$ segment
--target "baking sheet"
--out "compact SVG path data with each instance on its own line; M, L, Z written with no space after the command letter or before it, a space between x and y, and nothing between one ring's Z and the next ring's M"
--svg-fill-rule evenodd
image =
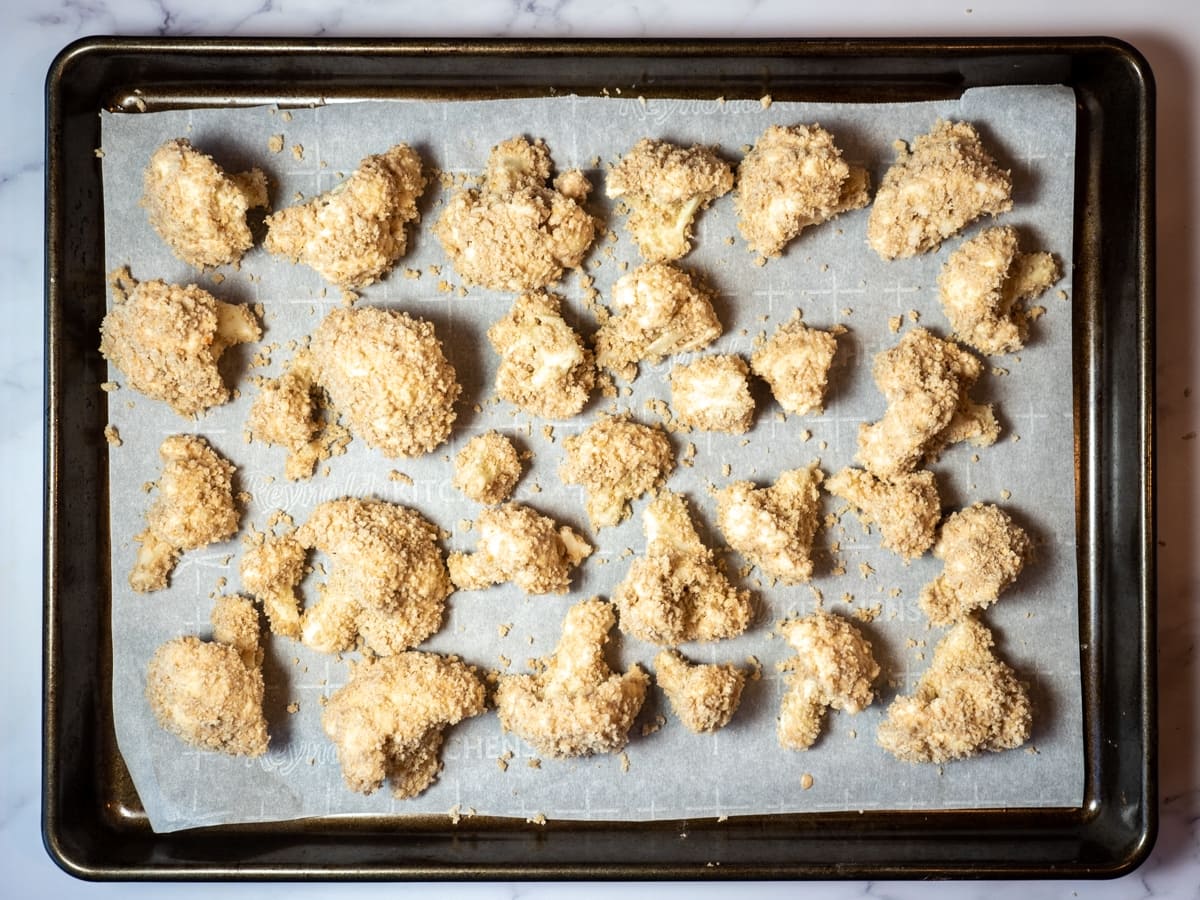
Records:
M666 716L665 727L630 741L627 772L617 757L529 764L534 754L487 714L449 731L441 779L419 798L395 802L385 790L364 798L343 788L334 750L320 730L320 700L346 681L345 664L284 639L269 638L266 665L272 748L261 760L232 759L188 749L158 728L143 699L144 667L157 644L181 633L207 634L212 593L237 589L238 541L186 554L167 592L133 595L126 582L148 498L140 487L158 476L157 445L167 433L200 432L240 467L240 488L253 495L242 523L263 527L271 510L283 508L301 522L315 503L347 494L374 495L414 506L451 533L448 549L471 549L475 537L461 525L479 509L448 487L449 456L481 429L499 428L535 454L515 498L584 530L581 494L556 479L562 437L577 431L610 402L594 401L582 420L555 424L551 440L539 421L488 401L496 361L483 334L508 308L509 297L473 287L465 297L438 288L459 283L427 228L445 195L435 183L426 200L427 217L400 266L423 270L420 280L393 277L366 290L360 302L400 307L434 322L465 388L453 439L420 460L387 460L358 441L311 483L288 483L282 476L283 450L242 441L243 422L255 391L243 380L242 397L192 423L126 389L108 395L110 417L125 443L111 452L110 485L113 550L114 719L120 748L155 830L312 816L462 811L505 816L636 820L802 811L1080 805L1083 779L1075 560L1070 306L1050 292L1028 348L982 379L975 396L994 401L1006 433L991 449L953 448L935 468L947 506L1000 501L1039 541L1038 561L984 618L998 631L1003 655L1032 683L1037 718L1030 748L935 768L898 763L873 744L874 731L891 697L910 688L928 663L939 632L927 630L915 596L941 567L929 556L906 567L850 516L817 540L824 553L814 580L828 607L843 612L880 605L868 632L885 671L879 702L857 716L831 715L819 744L805 754L782 751L774 740L774 717L784 685L774 666L790 654L770 628L779 618L809 612L817 601L808 587L772 587L748 577L761 613L755 627L736 640L683 648L698 661L758 659L763 678L750 683L734 723L714 736L695 737L674 720L656 689L641 720ZM478 173L491 145L518 132L547 140L559 169L583 166L600 189L600 168L645 135L720 144L732 159L769 124L819 121L834 133L848 158L880 175L892 159L891 140L926 132L938 116L971 119L1015 177L1015 209L1002 219L1020 227L1026 240L1059 256L1069 284L1072 245L1074 98L1069 88L971 89L959 100L890 106L577 98L469 103L372 103L280 111L269 108L102 116L107 267L129 264L138 279L197 281L225 299L264 304L267 342L281 345L265 374L275 374L289 354L282 345L309 332L341 298L314 273L255 249L219 283L173 259L136 205L144 162L162 140L185 135L232 171L259 164L273 180L276 207L329 188L364 155L404 139L445 172ZM936 294L936 271L955 242L922 259L885 263L864 245L866 209L807 232L783 257L758 268L741 243L728 196L700 216L695 249L682 264L705 274L720 292L716 306L727 333L706 352L750 352L755 336L784 322L798 305L811 325L845 325L825 415L778 420L778 408L762 390L755 429L746 436L675 435L676 448L696 444L696 465L677 469L669 487L687 494L702 530L714 538L715 504L705 488L740 478L769 482L780 471L819 458L826 473L852 462L858 423L881 416L884 402L870 380L870 358L896 341L887 318L917 310L924 325L946 333ZM512 585L451 596L445 627L423 648L458 653L476 665L522 671L527 658L552 651L567 606L595 593L606 597L644 545L639 525L643 499L623 526L600 532L597 549L565 596L525 598ZM587 267L602 295L636 254L619 217L610 217L617 242L602 242ZM644 367L631 395L616 402L648 422L647 398L667 398L666 365ZM612 656L622 664L649 663L657 648L618 636ZM581 328L593 328L576 276L559 286ZM276 133L285 136L282 154L266 149ZM393 468L412 477L411 487L388 478ZM598 195L591 208L609 218L608 202ZM242 371L254 351L239 348Z

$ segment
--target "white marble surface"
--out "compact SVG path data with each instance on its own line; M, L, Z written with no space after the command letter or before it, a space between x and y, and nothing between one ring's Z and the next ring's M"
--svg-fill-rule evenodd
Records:
M1200 402L1200 244L1193 221L1200 206L1200 93L1200 19L1193 0L1155 0L1117 5L1082 0L985 2L981 0L861 0L856 4L808 4L778 0L610 0L588 3L565 0L482 0L458 5L321 0L7 0L0 14L0 75L5 123L0 162L0 404L7 412L0 422L0 570L8 575L0 669L0 896L199 898L215 891L204 885L93 885L75 881L56 869L40 845L41 535L43 242L43 81L48 64L63 45L84 35L395 36L832 36L1112 34L1133 42L1147 56L1157 75L1159 136L1158 430L1159 434L1161 830L1148 863L1122 879L1106 882L1056 882L763 884L751 888L764 899L806 894L817 897L1200 897L1200 672L1195 655L1200 626L1200 440L1195 440ZM222 885L222 897L441 896L479 899L637 896L642 891L628 885L305 885ZM736 885L655 885L659 897L742 897L749 888Z

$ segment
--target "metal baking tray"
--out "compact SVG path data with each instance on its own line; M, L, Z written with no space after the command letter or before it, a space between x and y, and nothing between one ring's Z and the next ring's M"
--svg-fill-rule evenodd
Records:
M87 38L63 49L47 75L46 296L47 383L45 516L43 837L49 854L67 872L86 879L662 879L1116 876L1138 866L1152 848L1157 826L1154 566L1154 89L1151 71L1136 50L1114 39L631 41L109 39ZM101 110L152 111L182 107L287 105L379 98L491 98L573 93L593 95L616 83L644 96L875 102L946 98L980 85L1067 84L1078 100L1074 256L1074 403L1081 670L1083 681L1086 784L1081 808L804 814L638 823L551 822L542 827L511 819L470 818L451 826L446 816L388 816L217 827L160 835L151 831L116 746L112 727L106 412L96 385L106 378L96 339L106 304L98 114Z

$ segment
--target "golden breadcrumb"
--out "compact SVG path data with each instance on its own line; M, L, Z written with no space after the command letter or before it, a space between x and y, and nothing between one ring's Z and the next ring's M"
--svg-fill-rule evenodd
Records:
M882 546L909 560L923 555L933 544L938 523L941 517L941 502L934 474L926 470L880 477L861 469L844 467L824 484L828 492L845 500L856 508L864 524L876 524L880 529Z
M1057 281L1061 273L1053 255L1044 252L1024 253L1018 252L1018 234L1011 226L987 228L958 247L945 262L938 279L941 303L958 339L987 355L999 355L1021 350L1027 338L1030 319L1024 303L1039 296Z
M530 414L550 418L569 418L579 413L586 404L595 382L594 356L578 335L561 316L561 298L556 295L538 292L523 294L517 298L508 314L490 327L487 334L490 342L501 358L495 385L497 395Z
M452 581L460 589L477 590L510 580L528 594L564 593L569 589L571 572L594 550L583 538L570 528L519 504L510 503L484 510L474 524L479 536L476 552L469 554L456 551L449 556L449 568Z
M865 168L847 165L830 132L817 125L801 125L790 127L772 125L765 131L739 165L735 204L738 214L738 227L752 250L765 257L778 257L785 246L807 227L823 223L843 212L864 207L869 203L869 174Z
M510 496L520 477L521 465L517 452L511 441L497 431L492 430L475 436L457 454L454 464L453 486L474 501L488 505L502 503Z
M314 334L310 345L319 383L326 389L335 408L344 416L354 434L388 457L418 456L432 450L448 439L456 414L453 407L461 392L455 369L446 358L432 324L399 311L370 307L331 310Z
M203 438L190 435L174 435L165 439L158 449L163 468L157 484L158 496L146 512L147 528L134 537L139 547L128 582L135 591L148 592L166 588L171 573L182 552L226 540L237 532L239 515L234 503L232 479L236 467L209 446Z
M630 514L630 501L661 485L675 467L674 451L666 434L659 426L641 424L631 420L628 414L603 416L579 434L567 437L563 442L566 457L559 470L563 484L579 484L587 491L586 508L593 531L618 524Z
M883 259L908 257L935 249L945 240L982 215L995 215L1012 209L1012 186L1010 172L1000 169L982 145L978 133L970 123L939 120L929 134L918 137L910 148L900 141L896 142L897 160L885 174L876 194L867 225L868 242Z
M812 575L812 543L821 521L820 490L823 474L815 462L808 466L781 472L773 486L757 489L748 481L735 482L718 493L718 525L729 545L766 574L790 585L808 581Z
M306 551L291 534L277 535L254 533L243 539L245 547L240 564L240 574L243 587L261 603L266 614L272 633L296 639L301 637L301 605L296 589L304 577L307 556Z
M739 706L745 681L745 672L730 664L692 664L677 651L665 650L658 653L654 661L657 683L666 694L675 713L688 729L696 733L713 732L727 725Z
M162 644L153 655L147 669L146 696L157 721L167 731L193 747L241 756L260 756L266 752L269 739L263 709L264 686L257 612L249 599L235 596L218 597L212 612L214 640L205 642L194 636L179 637Z
M691 250L692 226L696 213L733 188L734 179L731 166L717 155L715 148L699 145L686 148L666 141L643 138L606 174L606 192L608 197L625 199L632 208L626 224L643 257L650 262L664 262L680 258Z
M922 676L913 695L895 698L877 732L878 743L896 757L905 761L940 763L976 755L982 751L998 751L1018 747L1030 738L1032 715L1027 686L1018 680L1012 669L994 654L992 633L978 621L968 618L954 627L936 646L930 667Z
M322 728L335 744L345 783L352 791L370 794L388 780L397 799L415 797L431 785L441 770L439 754L445 728L485 711L485 687L473 668L454 658L431 653L411 651L381 658L367 658L352 664L350 681L327 700L322 715Z
M718 566L713 551L702 542L692 522L686 500L682 495L664 491L645 509L642 526L648 542L645 555L634 560L624 580L614 589L613 601L619 612L621 630L642 640L664 646L673 646L686 641L711 641L740 635L749 625L753 612L749 591L736 589Z
M333 189L302 204L275 212L266 219L268 230L264 245L267 250L313 268L326 280L344 289L356 290L373 283L388 273L407 250L406 224L420 218L417 203L427 184L419 155L405 144L397 144L384 153L364 157L350 177Z
M531 744L539 754L549 757L568 757L620 751L628 742L630 729L643 704L649 683L649 676L636 663L624 674L613 673L602 652L616 619L611 605L595 597L571 606L563 621L562 635L553 655L541 661L536 674L501 676L495 699L501 725Z
M196 285L181 286L159 281L135 282L127 268L118 269L109 277L115 303L101 323L100 353L127 377L130 385L150 398L167 402L179 415L192 416L212 406L226 403L231 396L218 371L219 358L229 346L259 340L262 331L252 312L245 307L220 301Z
M670 374L671 408L678 422L693 428L739 434L748 431L753 421L754 403L749 386L749 368L741 356L721 354L701 357L689 363L675 365Z
M869 706L875 700L872 685L881 670L873 657L871 644L849 620L834 613L819 611L803 618L782 623L779 631L798 654L779 667L788 674L788 692L783 697L777 731L779 744L787 749L806 750L818 739L826 709L831 708L854 714Z
M592 186L578 169L562 173L554 182L554 188L547 187L551 168L550 152L541 138L531 144L522 136L495 145L489 156L482 189L465 189L453 194L433 230L454 267L465 282L497 290L522 291L547 287L560 279L564 269L578 268L596 235L597 223L583 205Z
M822 413L828 375L837 349L836 331L825 331L807 326L803 323L800 310L796 310L789 321L778 328L769 340L753 353L751 363L754 373L768 383L775 398L786 412L799 414Z
M933 554L944 563L943 573L921 591L919 602L933 625L940 626L959 621L973 611L985 608L996 602L1000 593L1014 582L1030 556L1032 545L1027 535L1005 512L994 505L977 503L952 515L943 523Z
M166 142L154 152L144 173L141 204L146 210L150 223L177 257L197 269L237 263L254 241L246 219L249 209L268 206L267 183L264 173L256 168L243 173L228 174L209 156L193 148L188 139L178 138Z

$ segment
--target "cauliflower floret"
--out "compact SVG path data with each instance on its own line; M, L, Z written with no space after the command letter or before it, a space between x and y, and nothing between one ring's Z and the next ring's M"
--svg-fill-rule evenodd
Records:
M655 658L656 682L666 694L675 713L688 729L696 733L716 731L728 724L739 706L745 681L745 672L730 664L692 664L677 651L665 650L659 652Z
M939 764L989 751L1012 749L1024 743L1030 737L1032 717L1028 689L993 651L994 637L983 624L969 618L952 628L936 646L930 668L923 674L913 695L897 697L888 708L887 717L877 731L877 743L898 758L912 762L929 762Z
M827 331L808 327L803 323L801 310L796 310L789 321L778 328L769 340L753 353L751 363L754 373L767 382L776 400L786 412L803 415L822 412L828 374L837 350L837 337L846 330L839 326Z
M673 354L702 349L719 337L723 329L711 305L710 292L683 270L671 264L645 264L617 280L612 287L612 303L616 313L602 324L595 337L596 363L628 381L636 377L638 361L656 363Z
M782 623L779 631L797 652L795 657L779 665L780 670L789 673L787 691L782 701L777 733L780 745L787 749L806 750L817 740L826 710L832 707L855 715L874 701L872 684L881 671L872 654L872 645L849 620L833 613L820 611L800 619Z
M488 431L471 439L456 456L453 486L475 502L489 505L501 503L508 498L520 477L521 467L517 452L511 441L497 431Z
M269 252L284 255L294 262L309 265L329 282L351 291L370 285L388 273L407 250L406 224L420 218L417 203L427 184L419 155L405 144L397 144L382 154L371 155L362 159L357 170L344 182L305 203L276 212L267 218L268 231L264 245Z
M1012 183L1009 171L999 169L982 145L977 131L970 123L939 120L929 134L918 137L910 149L901 141L896 141L897 160L885 175L876 194L867 225L868 242L883 259L903 258L930 251L983 214L995 215L1012 209Z
M431 653L411 651L391 656L352 663L350 682L329 697L322 714L322 727L336 746L345 784L354 791L369 795L387 780L391 783L394 798L403 799L419 795L435 780L442 767L439 754L445 728L485 711L485 688L473 669L454 657L446 657Z
M866 206L869 201L869 175L865 168L847 165L829 132L815 124L789 127L770 125L739 165L735 204L739 217L738 226L752 250L766 257L778 257L786 244L798 236L804 228L825 222L844 212Z
M277 535L254 533L244 538L245 549L239 566L243 588L261 602L266 613L272 633L296 639L301 638L301 602L295 590L305 575L306 551L291 534Z
M476 553L453 552L449 559L451 579L459 589L478 590L510 580L528 594L565 593L569 588L571 573L594 549L574 530L519 504L509 503L484 510L474 523L479 535Z
M820 520L820 485L824 475L814 462L807 467L783 471L771 487L756 489L750 481L735 482L718 493L718 525L730 546L769 576L789 585L808 581L812 574L812 545Z
M531 744L539 754L552 757L568 757L620 751L627 743L630 729L643 704L649 683L648 675L636 664L623 674L613 673L602 652L616 618L611 605L595 597L570 607L564 620L561 638L553 655L542 661L537 674L501 676L495 699L501 726Z
M648 542L645 555L634 560L625 578L614 591L613 601L620 614L620 628L625 632L648 642L670 647L686 641L708 641L737 636L745 631L754 615L749 591L736 589L718 566L713 551L703 544L692 523L684 496L667 491L661 494L645 509L642 526Z
M743 359L736 355L714 355L699 358L690 363L675 365L670 374L671 408L680 423L697 429L738 434L746 432L753 423L754 403L749 386L749 368Z
M239 515L234 503L232 480L235 467L198 436L174 435L165 439L158 450L164 468L157 484L158 496L146 512L147 528L134 537L139 547L128 582L135 591L148 592L166 588L171 572L183 551L195 549L230 538L237 532Z
M988 228L964 243L946 260L938 279L941 303L958 339L987 355L999 355L1021 350L1027 337L1030 318L1024 307L1025 302L1041 295L1060 277L1060 270L1053 256L1046 252L1018 253L1018 235L1011 226Z
M597 223L582 205L591 186L577 169L559 175L553 190L545 186L552 168L549 151L542 139L532 144L520 136L493 147L485 171L483 190L465 189L453 195L433 229L458 274L466 281L496 290L521 291L547 287L560 279L564 269L579 267L595 236Z
M605 414L585 430L563 440L566 457L559 471L563 484L579 484L587 491L586 508L593 531L617 524L629 515L629 502L662 484L675 467L675 456L669 440L662 428L633 422L627 414L614 416Z
M933 550L934 556L944 562L944 571L921 591L919 602L933 625L940 626L960 621L971 612L988 607L997 601L1000 593L1016 580L1030 556L1033 545L1028 536L1005 512L994 505L978 503L952 514L942 526L938 540Z
M166 401L179 415L190 416L229 400L230 394L217 369L223 351L234 345L258 340L262 332L252 312L245 307L220 301L196 285L181 286L158 281L136 282L126 267L109 276L115 302L101 324L100 353L127 377L131 386L152 399Z
M239 174L228 174L209 156L193 148L188 139L178 138L166 142L154 152L144 173L141 204L146 210L150 223L178 258L198 269L236 263L254 243L246 218L249 209L268 205L266 176L257 168Z
M861 469L844 468L824 483L828 492L844 499L858 509L860 518L866 524L876 524L880 530L884 547L898 554L907 561L922 555L933 545L936 529L941 516L941 502L933 473L926 470L880 477Z
M213 641L202 641L193 635L176 638L161 645L148 663L145 695L160 726L193 747L235 755L260 756L266 752L269 740L263 709L264 683L261 669L262 653L258 641L258 614L249 600L235 596L218 597L212 612Z
M489 328L487 337L501 358L496 377L496 391L499 396L532 415L558 419L569 418L579 413L586 404L595 382L593 354L560 314L561 299L556 295L539 292L523 294L517 298L508 314Z
M681 258L691 249L692 224L698 211L707 208L711 202L732 189L734 180L731 166L717 155L714 148L698 145L686 148L665 141L643 138L609 172L606 179L607 197L626 199L632 208L626 224L644 259L653 262L663 262Z
M456 414L453 407L461 392L455 369L446 358L432 324L398 311L364 307L351 309L341 308L331 311L312 336L311 349L319 383L326 389L335 408L344 415L353 433L388 457L424 455L448 439Z

